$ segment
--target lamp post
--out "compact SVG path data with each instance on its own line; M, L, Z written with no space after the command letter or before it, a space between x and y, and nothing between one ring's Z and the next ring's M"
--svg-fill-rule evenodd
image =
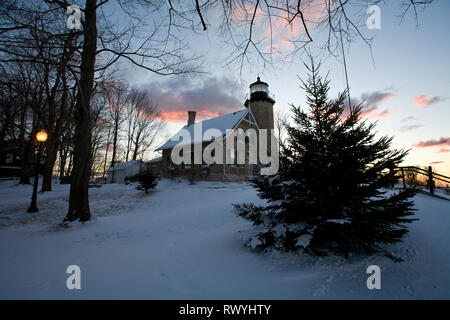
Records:
M43 130L42 130L36 133L36 139L38 142L38 154L36 163L35 174L33 189L32 199L31 204L27 211L28 213L37 212L39 211L36 204L37 198L38 181L39 177L39 172L41 153L42 145L47 139L47 133Z

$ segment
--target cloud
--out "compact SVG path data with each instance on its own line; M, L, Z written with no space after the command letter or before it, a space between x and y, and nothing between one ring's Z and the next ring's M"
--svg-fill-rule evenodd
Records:
M374 91L376 92L364 93L361 96L361 100L365 100L365 102L369 105L375 105L379 103L380 102L388 100L394 98L395 96L394 94L387 92L386 92Z
M306 31L305 27L299 15L293 15L298 9L290 4L289 15L281 4L268 9L265 4L260 3L256 11L254 2L238 1L232 7L229 17L234 23L236 28L241 28L245 35L248 32L247 27L252 21L253 26L252 33L252 41L257 45L259 49L265 53L280 57L281 56L288 60L286 55L294 50L296 46L294 42L298 41L307 40ZM321 24L328 16L328 1L320 0L300 1L301 10L306 18L305 23L306 27L310 33L321 26Z
M362 105L362 114L361 114L363 118L378 119L387 118L392 114L388 109L380 110L379 105L383 102L389 100L396 96L390 92L375 91L371 92L364 93L358 98L352 98L351 101L352 106ZM348 107L347 107L343 115L344 117L348 115ZM348 102L346 105L348 106Z
M427 107L433 104L443 101L446 99L438 96L430 96L422 95L418 95L413 98L413 104L417 105L415 106Z
M450 149L442 148L436 152L439 153L445 153L450 152Z
M434 161L432 162L428 163L431 165L432 165L444 163L444 161Z
M187 111L197 111L196 120L202 120L215 117L238 110L243 108L243 93L240 89L236 87L233 81L227 78L210 77L199 81L194 81L188 78L175 78L162 82L144 84L141 89L146 90L149 94L150 99L157 105L161 113L161 118L169 122L182 123L187 122Z
M400 127L400 131L409 131L417 129L423 127L423 125L419 124L414 125L404 126Z
M265 26L260 30L265 30L262 37L265 41L265 50L276 55L289 53L296 49L296 42L300 41L300 46L304 43L300 40L306 41L307 39L306 27L310 33L320 26L323 21L328 17L328 5L326 1L320 0L312 0L307 1L301 2L301 10L306 18L305 21L305 26L299 15L293 19L293 15L288 13L283 10L278 10L274 16L275 11L271 11L272 15L269 17L266 13L266 18L264 22Z
M419 148L423 148L430 147L439 146L443 147L450 146L450 137L442 137L438 140L434 140L420 141L414 144L413 143L413 147Z
M411 116L401 119L401 122L418 121L418 118Z

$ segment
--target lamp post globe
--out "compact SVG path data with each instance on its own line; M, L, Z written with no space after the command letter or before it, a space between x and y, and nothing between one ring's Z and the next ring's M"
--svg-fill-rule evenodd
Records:
M40 143L44 142L46 141L48 137L47 133L43 130L40 130L40 131L36 133L36 140Z

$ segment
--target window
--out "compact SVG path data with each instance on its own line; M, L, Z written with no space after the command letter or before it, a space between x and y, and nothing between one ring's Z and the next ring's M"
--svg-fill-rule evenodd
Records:
M231 161L227 162L233 166L236 166L237 164L237 149L231 148L229 150L229 155L230 159L229 160Z

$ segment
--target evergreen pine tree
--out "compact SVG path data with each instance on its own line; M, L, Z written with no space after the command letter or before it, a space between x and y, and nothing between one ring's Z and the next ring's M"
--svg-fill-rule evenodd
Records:
M283 250L295 250L299 249L316 254L325 254L328 250L347 254L351 252L381 253L392 257L385 248L385 244L399 242L408 231L404 223L412 223L413 203L410 199L416 192L412 189L401 190L393 188L399 178L398 166L408 152L403 150L390 150L392 138L385 136L376 139L375 125L361 120L362 105L353 107L349 114L345 116L347 93L343 92L334 100L327 99L330 82L319 75L319 67L312 62L310 67L306 66L309 73L307 82L302 81L302 87L306 93L309 112L304 111L292 105L293 125L286 124L288 139L286 145L281 147L280 162L280 171L276 175L256 178L251 182L257 189L259 197L267 201L267 206L257 206L253 203L235 204L238 214L258 226L254 235L248 239L247 244L254 248L274 247Z

